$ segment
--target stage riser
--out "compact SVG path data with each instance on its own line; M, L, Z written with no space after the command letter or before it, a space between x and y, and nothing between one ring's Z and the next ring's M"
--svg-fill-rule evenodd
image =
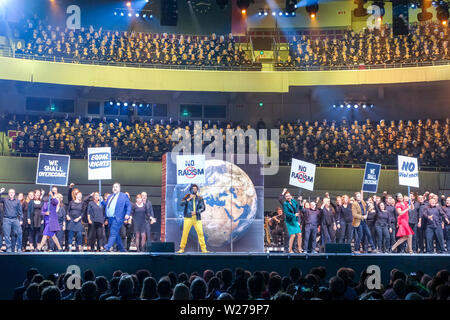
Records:
M354 268L358 279L361 272L370 265L378 265L381 270L382 282L388 281L390 269L396 268L408 273L420 270L431 275L444 268L450 269L450 255L371 255L334 255L330 254L310 255L295 255L273 254L269 256L264 254L236 255L209 254L205 255L147 254L69 254L63 253L61 254L24 254L20 255L0 254L0 273L2 277L0 289L0 299L10 299L14 289L22 283L29 268L34 267L46 276L52 273L64 273L69 265L78 265L83 271L89 268L94 270L97 275L103 275L110 279L114 271L119 269L131 273L143 268L150 270L156 279L172 271L177 273L184 272L189 273L195 271L202 272L206 269L219 270L226 268L234 269L239 266L252 271L258 270L277 271L283 276L288 274L290 268L294 266L300 267L304 275L314 266L325 266L327 270L327 278L334 276L339 268L344 266Z

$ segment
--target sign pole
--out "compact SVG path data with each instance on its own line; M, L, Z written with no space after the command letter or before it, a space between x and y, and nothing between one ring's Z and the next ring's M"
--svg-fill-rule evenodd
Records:
M410 186L408 186L408 191L409 205L411 206L410 190Z
M99 193L100 199L102 199L101 186L102 186L101 181L103 180L99 179Z

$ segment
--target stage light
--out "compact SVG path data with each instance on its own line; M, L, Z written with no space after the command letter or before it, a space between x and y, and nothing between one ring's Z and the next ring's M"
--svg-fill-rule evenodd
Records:
M276 14L276 12L272 12L272 16L275 16Z
M117 16L117 12L114 12L114 15Z
M298 0L286 0L285 5L285 10L288 14L288 15L295 11L297 8L297 4Z
M358 109L359 106L356 104L354 106L355 109Z
M268 14L268 12L266 11L264 11L264 16L267 16Z
M335 110L336 106L334 103L332 106Z
M371 103L370 108L373 109L374 107L373 103L372 105Z
M436 8L437 18L443 25L446 25L448 20L449 20L449 7L448 3L443 2Z
M296 16L296 13L294 12L291 13L292 16Z
M127 7L131 7L131 3L129 0L126 4Z
M109 104L111 107L113 105L113 101L110 101Z
M280 10L279 15L279 16L283 16L281 15L283 14Z
M136 103L132 103L132 107L136 107Z
M142 108L143 106L142 102L141 104L140 102L139 107Z
M350 109L351 107L351 105L349 104L347 104L347 109Z
M138 17L139 17L139 13L136 13L135 16Z
M128 106L128 103L126 102L125 101L123 105L126 107Z
M150 19L154 18L153 17L153 15L150 15Z
M288 16L290 14L287 12L285 12L285 16Z
M247 10L251 3L255 2L252 0L236 0L236 3L239 9L241 10L242 14L245 14Z
M318 0L314 0L316 1L311 1L312 4L308 5L307 5L305 9L306 9L307 13L309 13L311 19L315 19L316 16L319 9Z
M262 12L260 10L258 13L259 16L262 16Z
M362 107L364 109L366 109L367 105L365 104L363 104Z
M376 19L380 22L383 20L381 19L383 18L379 17Z
M342 103L340 106L341 109L345 107L344 106Z
M128 17L131 17L133 15L130 13L128 13Z
M120 106L121 104L122 103L118 102L117 101L116 106Z
M143 14L142 17L145 18L148 16L145 14Z
M120 14L123 18L124 14L122 11Z
M264 105L264 103L263 102L259 102L259 107L263 107Z

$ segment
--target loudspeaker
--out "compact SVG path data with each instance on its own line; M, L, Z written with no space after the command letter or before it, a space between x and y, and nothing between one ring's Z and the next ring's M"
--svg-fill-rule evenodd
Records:
M351 246L350 244L340 244L330 243L326 243L325 246L325 253L352 253Z
M177 0L161 0L161 16L160 25L163 26L175 26L177 25L178 17L178 9Z
M151 242L151 243L146 245L146 251L149 252L165 252L174 253L175 251L175 244L172 242Z

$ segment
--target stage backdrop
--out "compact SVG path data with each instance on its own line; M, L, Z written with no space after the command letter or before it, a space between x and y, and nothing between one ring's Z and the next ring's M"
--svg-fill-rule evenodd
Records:
M207 156L205 164L206 184L199 184L199 193L205 200L206 210L201 215L207 248L210 252L264 252L264 177L260 171L262 164L235 164L224 160L210 159ZM178 251L181 238L183 225L183 209L180 203L183 196L189 192L189 184L176 184L176 163L171 160L170 152L163 156L162 197L162 213L161 235L162 241L174 242ZM193 227L190 232L185 252L200 252L197 236Z

